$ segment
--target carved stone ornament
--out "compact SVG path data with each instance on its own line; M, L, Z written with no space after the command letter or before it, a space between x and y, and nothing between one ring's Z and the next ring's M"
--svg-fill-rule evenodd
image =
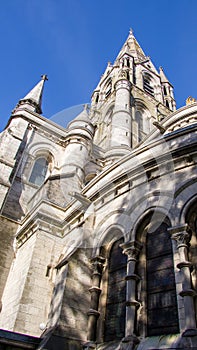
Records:
M187 231L183 232L175 233L172 235L172 239L175 240L176 240L178 248L181 245L188 245L189 242L191 238L191 233L189 232L185 232Z
M103 257L96 257L91 260L92 264L93 274L102 274L102 272L105 260Z
M191 237L191 230L187 223L184 225L178 226L173 228L169 228L168 231L171 235L171 238L177 242L177 247L181 246L182 245L188 245L190 241Z
M128 256L128 260L137 260L140 251L142 247L142 245L141 243L136 241L131 241L133 242L127 242L120 245L123 250L123 253L127 255Z

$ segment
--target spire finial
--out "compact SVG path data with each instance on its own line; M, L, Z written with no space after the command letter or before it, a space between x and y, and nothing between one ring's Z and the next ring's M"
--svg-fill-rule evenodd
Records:
M46 81L47 80L48 82L48 76L46 74L42 74L44 75L41 75L42 80Z
M133 30L134 29L130 28L129 33L129 35L133 36Z

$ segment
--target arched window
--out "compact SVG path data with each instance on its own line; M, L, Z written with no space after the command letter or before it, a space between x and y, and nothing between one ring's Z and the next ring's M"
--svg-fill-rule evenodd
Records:
M153 96L154 96L154 89L152 85L152 77L146 72L144 72L143 77L143 86L145 91Z
M192 286L195 291L197 288L197 258L196 260L197 252L197 201L192 203L192 204L188 210L186 216L186 220L185 220L192 232L191 241L190 239L189 256L189 260L192 264L192 269L191 273L192 281ZM197 320L197 298L194 299L196 318L196 322Z
M143 302L144 306L141 318L138 322L139 333L146 333L147 336L154 336L168 334L175 334L179 332L178 312L177 305L176 290L173 258L171 237L167 229L170 225L168 219L155 221L154 226L151 223L150 217L147 217L146 219L139 229L140 235L142 235L143 247L139 260L138 269L138 273L142 279L140 285L139 295ZM144 255L146 258L144 261Z
M139 142L142 141L143 135L143 119L142 112L140 111L136 111L136 119L138 126L138 140Z
M167 95L167 91L165 86L163 87L164 95L166 96Z
M105 323L104 337L104 341L110 341L123 338L125 334L125 321L126 307L125 303L126 299L126 281L125 283L126 269L127 257L122 253L122 249L120 248L120 244L124 242L122 238L114 243L111 249L109 258L108 275L108 285L106 306Z
M138 142L141 142L144 138L150 131L150 113L146 108L146 107L141 104L136 104L136 107L135 118L138 125Z
M39 186L44 182L48 167L48 160L44 157L40 157L36 159L30 176L29 181L30 182L34 184Z

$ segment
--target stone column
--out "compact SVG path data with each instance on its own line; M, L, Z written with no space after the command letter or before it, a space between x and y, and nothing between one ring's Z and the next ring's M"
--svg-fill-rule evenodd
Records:
M137 282L138 282L140 278L135 272L137 259L142 246L139 242L135 241L131 241L133 242L129 242L121 244L121 248L123 249L123 253L128 256L127 264L126 287L126 325L124 342L132 342L134 346L138 341L138 340L135 334L135 326L137 314L137 310L140 304L136 299Z
M189 229L187 224L173 228L168 229L171 235L171 238L176 241L179 254L180 261L177 265L181 272L182 276L182 290L179 294L184 298L185 320L185 330L193 333L197 331L196 328L195 311L194 306L194 302L193 298L196 296L196 292L192 288L191 276L191 272L192 264L188 260L188 250L189 242L191 238L191 233Z
M92 258L93 275L92 273L92 286L89 290L91 294L91 303L90 308L88 312L88 329L87 340L90 342L94 342L96 339L96 334L97 320L100 314L98 311L100 293L101 293L100 285L102 274L102 272L105 260L103 257L99 256Z

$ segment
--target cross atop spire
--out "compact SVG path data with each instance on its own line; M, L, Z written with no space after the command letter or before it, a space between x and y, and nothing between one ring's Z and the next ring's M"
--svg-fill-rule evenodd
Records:
M48 82L48 77L45 73L44 75L41 75L42 80L46 81L47 80Z

